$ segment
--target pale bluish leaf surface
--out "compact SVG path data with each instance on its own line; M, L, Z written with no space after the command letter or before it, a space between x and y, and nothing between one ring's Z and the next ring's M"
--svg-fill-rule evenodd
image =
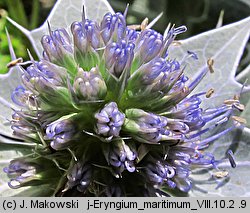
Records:
M0 135L0 143L12 145L20 145L28 147L34 147L36 144L35 143L25 142L19 139L16 139L11 137Z
M15 148L14 150L12 145L3 144L1 138L0 139L0 183L0 197L14 196L15 195L29 188L30 187L26 187L14 190L9 188L8 184L9 178L6 173L3 172L3 168L7 166L12 159L20 157L26 154L30 153L30 149L26 147L19 146L15 146Z
M250 134L247 132L236 131L232 134L226 135L220 143L216 142L210 147L210 151L215 154L216 158L219 159L225 158L226 152L229 148L234 152L236 163L236 168L231 168L230 164L226 158L219 164L218 168L229 172L227 178L217 178L215 182L211 177L217 170L212 170L203 174L196 174L192 176L196 181L198 187L203 190L209 192L207 193L203 192L196 189L192 190L189 195L192 196L233 196L237 197L250 196L250 181L249 177L250 173L250 144L249 142ZM208 181L206 180L211 179Z
M241 97L242 102L245 106L245 110L242 112L241 116L245 118L247 121L248 132L250 133L250 92L247 93L241 95L242 99ZM239 82L244 83L245 83L247 87L250 87L250 63L245 69L236 76L236 78Z
M27 187L25 187L25 190L20 190L17 194L17 192L11 196L16 197L49 197L53 196L54 190L55 190L51 184L43 184L43 185ZM14 191L13 189L12 191Z
M250 79L250 64L236 76L236 80L242 83L245 83L245 81L247 85L250 85L250 83L248 79Z
M250 92L247 93L243 94L242 93L241 99L242 101L241 102L245 105L245 109L241 114L241 116L245 118L247 123L246 126L247 127L246 130L250 135ZM249 77L248 79L250 80L250 79ZM248 76L250 77L250 75Z
M250 29L250 17L243 20L220 28L203 33L185 40L181 41L181 45L177 46L172 46L170 51L170 57L182 60L184 55L187 55L187 51L192 51L196 53L199 59L197 60L190 58L187 62L187 66L184 72L190 77L191 81L199 71L207 67L207 60L211 57L214 61L214 73L208 73L197 87L194 92L207 91L212 87L215 91L214 95L210 98L204 101L205 107L212 106L216 106L222 103L225 99L232 98L236 94L238 94L243 86L235 80L235 73L240 60L249 37Z
M7 74L1 75L0 76L0 134L12 137L12 131L10 127L10 122L13 111L12 109L16 109L18 107L12 102L11 98L11 94L18 85L20 85L20 72L16 69L18 68L12 68Z
M242 88L242 84L238 83L235 78L236 70L249 37L250 29L250 17L241 21L198 35L182 41L180 46L175 46L171 47L170 53L171 58L183 59L183 55L187 54L188 50L196 53L199 59L195 60L191 58L187 61L187 66L185 70L190 79L193 79L196 74L201 70L207 67L207 60L210 58L214 59L214 73L208 73L194 91L194 93L202 91L207 91L211 88L215 89L215 93L211 98L203 100L203 107L205 108L221 105L225 99L232 98L235 94L239 94ZM224 160L219 167L221 169L225 169L229 172L229 176L224 179L217 179L216 183L214 180L206 181L211 178L212 174L215 170L201 174L194 174L193 176L195 185L203 190L199 190L194 188L189 195L192 196L250 196L250 183L249 179L250 171L250 157L249 153L250 145L249 141L250 135L247 128L242 134L237 131L221 138L211 145L207 151L214 153L216 158L219 159L225 158L226 152L230 147L234 152L237 163L237 167L234 169L230 168L229 160ZM246 94L250 87L245 87L244 90ZM247 114L248 110L241 115L249 116L250 114ZM209 193L204 193L205 190ZM250 107L248 104L246 107ZM221 187L215 188L221 185Z
M207 91L212 88L216 91L211 98L204 100L204 107L213 107L222 104L224 100L232 98L235 94L239 94L242 88L242 84L236 81L235 76L238 65L249 37L250 29L250 17L241 21L213 30L203 33L185 40L181 41L181 45L177 46L172 46L170 52L170 57L182 60L184 55L187 54L188 50L196 53L199 59L197 60L190 58L187 62L187 66L185 70L186 74L190 77L191 81L199 71L207 67L207 61L210 57L214 60L214 64L213 68L215 72L213 73L208 73L194 91L194 92ZM246 106L250 96L249 94L250 86L245 86L243 92L248 94L242 95L242 101ZM250 122L249 103L242 115L244 117ZM248 67L241 75L242 82L244 82L246 78L248 78Z
M45 184L38 187L22 187L18 189L13 189L9 188L8 183L10 179L7 175L6 173L2 172L4 167L7 167L12 159L20 157L24 155L32 153L30 147L24 146L15 146L15 149L13 149L13 145L5 144L1 143L2 142L2 138L0 137L0 144L1 148L0 157L0 197L5 197L16 196L20 197L23 196L28 197L45 196L49 196L53 195L54 191L54 187L49 184Z
M107 0L58 0L47 19L42 26L36 29L29 31L25 29L17 23L9 19L10 23L11 22L18 28L28 37L32 44L38 56L41 57L42 51L42 47L40 42L42 35L48 34L48 26L47 22L49 22L53 30L59 28L65 28L70 32L70 25L75 21L80 21L82 18L82 12L83 4L86 12L86 17L93 20L100 21L106 12L114 12Z

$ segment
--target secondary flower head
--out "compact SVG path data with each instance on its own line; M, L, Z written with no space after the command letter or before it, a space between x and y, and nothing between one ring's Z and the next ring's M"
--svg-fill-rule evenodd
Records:
M10 162L9 166L4 168L3 171L11 178L8 184L10 188L15 189L26 186L37 186L46 183L46 181L50 181L55 184L55 177L59 178L58 174L59 175L58 171L54 170L54 166L51 162L44 159L42 161L39 159L34 159L27 157L24 158L19 158L15 159Z
M124 114L119 111L116 103L114 102L112 102L108 104L104 106L104 107L100 112L95 114L95 118L97 119L97 130L96 130L98 134L106 136L113 136L118 137L122 126L124 122L124 118L125 118Z
M49 34L42 37L42 45L44 49L43 58L36 62L31 56L31 65L25 68L21 66L22 74L22 84L13 91L12 99L21 109L14 112L11 124L15 135L32 144L37 144L33 154L21 160L14 160L3 170L9 175L16 175L8 184L13 188L34 184L32 180L37 180L45 182L52 178L55 182L53 195L62 196L83 196L156 196L173 189L187 192L194 186L190 177L193 168L217 167L219 161L214 158L213 153L206 152L206 148L220 137L236 128L244 126L244 120L236 115L237 111L244 109L237 97L212 108L207 108L206 103L208 96L206 92L193 93L194 89L208 72L210 67L201 70L195 78L186 77L183 63L169 57L169 47L178 34L186 31L186 26L172 27L164 36L154 30L143 27L138 31L126 25L126 17L122 13L106 14L100 23L86 18L83 11L82 20L72 23L70 33L65 29L54 29L49 26ZM196 54L189 50L187 60L197 60ZM55 178L50 172L52 168L57 175ZM232 153L228 154L234 166ZM12 181L19 182L14 187ZM50 162L46 167L43 162Z

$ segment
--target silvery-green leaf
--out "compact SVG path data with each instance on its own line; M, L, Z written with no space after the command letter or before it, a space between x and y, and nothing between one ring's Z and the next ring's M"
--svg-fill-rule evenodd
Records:
M39 185L39 187L35 186L24 187L24 189L19 191L20 192L14 192L16 193L11 196L16 197L49 197L53 196L54 190L53 186L50 184L41 184L43 185Z
M242 84L238 83L235 78L236 70L249 37L250 29L250 17L241 21L198 35L182 41L180 46L173 46L170 51L171 57L181 60L188 50L196 53L199 59L197 60L190 58L186 68L186 72L191 79L201 70L207 67L207 60L211 57L214 61L214 73L208 73L197 87L194 92L207 91L211 88L215 89L215 93L211 98L203 100L203 108L221 105L225 99L232 98L235 94L239 94L242 88ZM221 163L220 168L225 169L229 172L229 176L218 180L215 182L211 178L215 170L211 170L210 173L205 172L200 174L194 174L193 177L196 181L194 181L196 187L191 191L190 196L248 196L250 186L249 177L250 156L245 152L250 148L248 143L249 133L245 130L241 135L237 130L237 134L230 134L221 138L209 147L208 151L215 154L216 159L225 158L226 152L230 147L235 153L237 165L236 169L231 169L229 163L226 159ZM250 87L245 87L244 91L247 92ZM209 179L211 181L205 181ZM206 191L209 193L204 193Z
M247 121L247 128L248 126L247 132L248 130L250 134L250 93L246 93L241 96L241 101L245 106L245 110L241 113L241 117L244 117ZM248 87L250 84L250 65L248 65L245 69L236 76L236 80L237 80L242 83L245 83Z
M214 61L214 73L208 73L197 87L194 92L208 91L212 87L215 91L214 95L211 98L204 100L205 107L216 106L222 103L225 99L232 98L241 91L242 85L235 80L235 73L240 60L249 37L250 29L250 17L243 20L220 28L203 33L185 40L181 40L181 45L177 46L172 46L170 51L170 57L182 60L184 55L187 55L187 51L192 51L196 53L199 59L197 60L191 58L187 61L187 65L185 72L189 77L192 80L199 71L208 67L207 64L207 60L211 57Z
M11 98L11 94L18 85L20 85L20 73L17 68L12 68L8 73L1 75L0 76L0 126L0 134L11 137L13 137L11 128L10 127L10 122L13 111L12 109L16 109L18 107L12 102Z
M207 60L211 57L214 61L214 73L208 73L194 91L194 92L207 91L212 87L215 91L212 97L204 100L203 105L204 108L216 106L222 104L224 100L232 98L236 94L240 93L243 85L235 80L235 74L240 60L249 37L250 29L250 17L243 20L220 28L203 33L185 40L181 41L181 45L171 47L170 54L171 58L183 59L183 55L187 55L187 51L192 51L196 53L198 57L198 60L190 58L187 61L187 66L184 72L190 77L191 81L199 71L208 67ZM243 92L247 94L250 90L250 86L245 86ZM248 110L246 112L243 116L249 115Z
M10 139L6 139L0 136L0 197L5 197L16 196L21 197L21 196L25 197L46 196L52 196L54 192L55 188L56 187L49 184L44 184L38 187L34 186L35 187L32 186L22 187L18 189L12 189L8 186L8 182L10 179L7 175L7 174L3 172L3 168L8 166L11 160L22 156L27 155L32 153L32 144L23 146L23 143L18 143L15 141ZM8 140L8 145L7 142L6 140ZM15 147L14 149L12 148Z
M249 94L244 94L243 98L242 98L244 102L243 102L245 105L245 110L241 113L241 117L245 118L247 123L246 126L247 127L246 130L247 131L250 133L250 94L248 93Z
M250 78L250 64L236 76L236 80L242 83L246 83L248 86L250 83L248 82Z
M9 188L8 184L9 178L6 173L3 172L3 168L7 166L12 159L20 157L26 154L32 153L30 148L25 146L15 146L15 148L14 150L12 145L3 144L2 141L1 137L0 139L0 197L6 196L5 197L9 196L13 196L29 188L30 187L26 187L14 190Z
M4 144L12 145L16 145L20 146L19 145L28 147L33 148L36 146L36 143L25 142L19 139L14 138L6 136L0 135L0 145L1 143ZM0 146L0 150L1 152L1 148Z
M221 170L210 170L208 174L206 169L204 173L198 172L200 173L192 175L195 184L199 189L195 188L188 194L191 196L234 196L239 197L246 196L250 196L250 181L249 177L250 157L249 148L250 150L250 145L249 141L250 133L245 131L242 132L238 130L234 134L230 134L224 137L224 141L220 143L216 142L210 147L210 151L214 153L216 158L219 159L225 158L227 150L230 149L234 152L234 156L236 163L236 168L232 168L229 162L226 158L220 163L218 167ZM226 177L222 178L215 176L222 174L218 172L225 170L225 174L229 173Z
M86 17L93 20L100 21L104 14L108 12L114 12L112 8L109 4L107 0L73 0L75 1L67 0L58 0L54 6L50 14L47 19L42 26L36 29L29 31L21 26L13 20L8 19L11 23L21 30L29 39L32 44L34 49L39 57L41 57L42 51L42 47L40 42L42 35L48 34L48 26L47 22L49 22L53 30L59 28L65 28L69 30L71 23L75 21L80 21L82 18L82 12L83 4L86 12Z

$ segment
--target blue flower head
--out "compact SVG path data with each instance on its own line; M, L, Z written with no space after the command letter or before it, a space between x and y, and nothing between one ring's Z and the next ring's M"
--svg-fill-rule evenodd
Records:
M84 12L81 20L71 24L71 33L64 29L53 30L49 25L49 34L42 36L43 58L38 61L33 60L29 67L21 67L22 84L13 91L12 100L22 109L14 111L11 123L14 134L24 140L37 145L33 154L26 158L13 160L4 170L9 176L14 176L8 184L13 188L43 183L54 179L54 195L63 196L155 196L160 195L164 188L166 194L170 190L180 190L186 193L193 188L193 182L190 176L194 168L217 167L219 161L210 153L205 151L207 147L221 137L234 129L243 127L246 122L235 113L244 108L236 98L207 109L205 102L209 95L204 91L193 93L194 89L209 71L209 67L203 69L194 79L186 76L183 63L169 57L170 46L178 34L187 31L184 26L170 28L165 37L153 29L144 28L136 30L126 25L126 17L121 13L107 13L100 23L85 18ZM188 51L189 56L186 60L199 60L194 52ZM230 162L236 166L231 152L228 152ZM45 166L44 162L50 162Z

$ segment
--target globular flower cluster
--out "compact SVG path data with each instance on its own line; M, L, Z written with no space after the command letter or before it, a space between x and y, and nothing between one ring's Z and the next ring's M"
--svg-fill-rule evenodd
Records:
M22 72L22 85L16 88L12 95L12 100L22 109L14 111L12 123L13 134L28 142L36 144L33 155L13 160L4 171L12 178L9 184L10 188L47 184L48 191L53 190L53 196L155 196L173 189L188 192L192 187L191 168L216 167L217 161L212 154L204 150L214 141L235 128L242 126L241 119L234 114L243 107L236 97L226 101L219 106L212 108L205 108L206 91L195 94L192 92L209 70L209 66L203 70L194 78L190 79L186 76L183 64L174 59L169 58L169 48L178 34L186 31L186 27L170 28L165 36L145 26L136 30L126 25L126 15L119 13L107 13L100 23L87 19L83 11L82 20L71 24L71 35L64 29L52 30L49 25L49 34L42 37L43 58L36 62L31 56L30 66L26 67L19 65Z

